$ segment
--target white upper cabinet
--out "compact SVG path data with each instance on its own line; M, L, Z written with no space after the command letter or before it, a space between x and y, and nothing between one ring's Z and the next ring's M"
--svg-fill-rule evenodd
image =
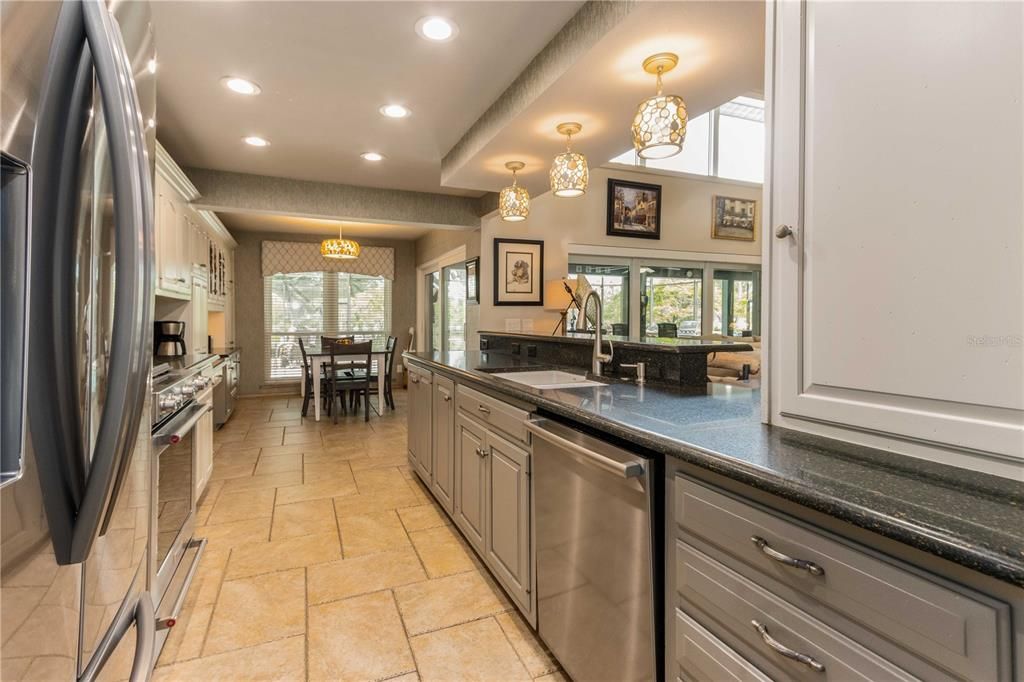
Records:
M227 305L230 264L229 256L236 243L214 213L193 209L189 202L199 197L199 193L163 147L158 145L155 191L156 195L156 255L157 295L188 299L192 296L191 276L194 265L206 266L208 270L209 303L216 311L224 311Z
M1022 3L782 2L769 6L771 121L771 158L766 253L771 272L771 416L773 423L836 435L835 426L852 439L963 466L1011 476L1024 465L1024 96L1024 15ZM791 236L772 235L782 224L793 228Z

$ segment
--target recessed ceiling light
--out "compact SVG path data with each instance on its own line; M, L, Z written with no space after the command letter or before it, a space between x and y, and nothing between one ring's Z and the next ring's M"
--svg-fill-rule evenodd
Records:
M387 117L397 119L404 118L410 115L411 111L402 105L396 104L389 104L381 107L379 111L382 114Z
M251 96L261 93L261 87L256 83L243 78L227 76L221 79L221 83L227 88L232 91L239 94Z
M251 146L258 147L266 147L270 145L269 141L261 137L257 136L248 136L243 138L243 141L247 144Z
M153 58L148 60L147 65L147 70L152 74L156 73L157 67L157 62L155 58Z
M426 39L438 42L443 42L453 39L458 33L458 26L453 22L445 18L436 16L428 16L420 19L416 24L416 32L422 37Z
M385 158L381 153L376 152L368 151L370 152L365 152L360 155L364 160L373 162L377 162L381 161Z

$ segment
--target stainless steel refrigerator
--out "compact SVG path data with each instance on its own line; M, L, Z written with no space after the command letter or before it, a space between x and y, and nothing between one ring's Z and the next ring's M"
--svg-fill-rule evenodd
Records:
M134 1L4 2L0 3L0 150L3 156L0 309L0 622L0 678L9 680L146 679L152 670L156 622L148 593L151 490L149 396L153 307L153 185L155 142L155 50L148 3Z

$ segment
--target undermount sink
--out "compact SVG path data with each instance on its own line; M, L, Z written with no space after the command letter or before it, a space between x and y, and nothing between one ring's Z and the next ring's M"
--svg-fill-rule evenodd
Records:
M531 371L495 373L494 376L535 388L540 389L555 389L588 387L605 385L600 382L589 380L584 376L556 370L544 370L542 371Z

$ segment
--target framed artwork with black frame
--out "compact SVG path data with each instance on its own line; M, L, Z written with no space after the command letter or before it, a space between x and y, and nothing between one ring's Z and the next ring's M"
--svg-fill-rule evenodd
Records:
M661 185L649 184L609 178L607 194L607 235L651 239L660 239L661 229Z
M543 264L544 244L543 240L526 240L494 238L494 306L543 306Z
M466 297L467 303L475 304L479 304L479 257L465 261L466 279Z

